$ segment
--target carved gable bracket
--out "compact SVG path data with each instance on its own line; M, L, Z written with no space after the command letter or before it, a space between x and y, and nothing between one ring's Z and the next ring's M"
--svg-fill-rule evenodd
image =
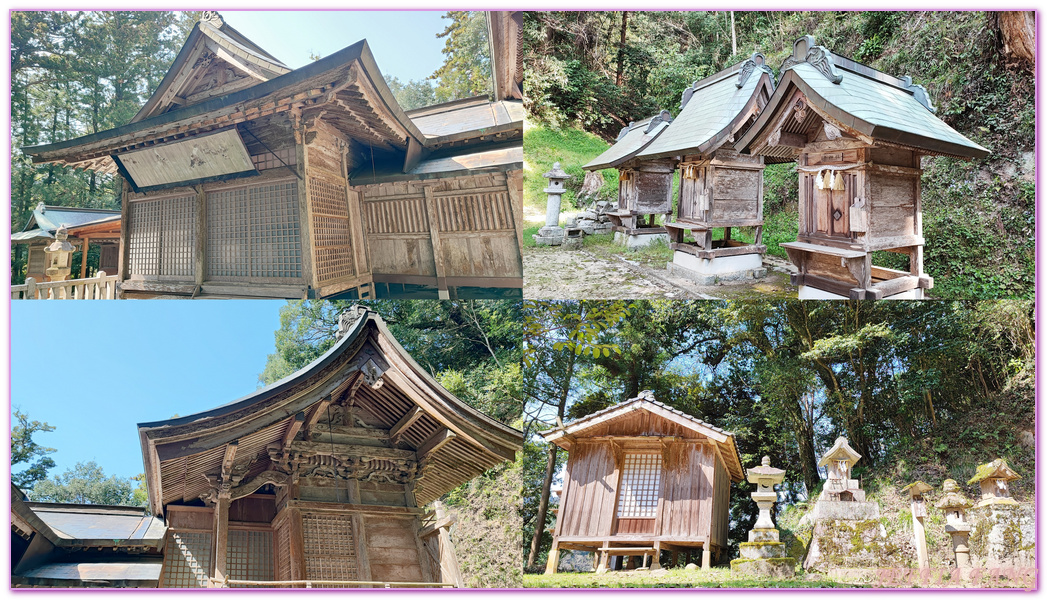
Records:
M751 76L758 71L767 73L771 76L772 86L774 78L773 72L770 67L765 64L765 57L760 53L754 53L751 57L744 62L739 72L738 79L735 87L742 88Z

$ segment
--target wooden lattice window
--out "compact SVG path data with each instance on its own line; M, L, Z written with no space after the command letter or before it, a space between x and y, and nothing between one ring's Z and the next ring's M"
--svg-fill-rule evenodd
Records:
M308 580L320 580L355 581L359 580L353 527L351 517L344 515L302 515L305 567ZM346 587L334 585L317 587Z
M142 276L187 279L194 277L194 264L196 205L194 195L134 201L130 203L129 274Z
M229 579L260 581L273 581L273 558L272 554L273 536L270 531L244 530L230 530L227 547L227 570Z
M277 149L275 152L265 152L251 156L252 163L258 171L296 165L296 153L294 148Z
M507 192L490 192L486 193L449 196L438 198L437 207L440 232L481 231L504 230L513 228L512 206Z
M297 188L296 181L279 183L269 183L216 191L209 194L207 199L208 233L207 239L208 273L211 279L264 281L302 278L302 255Z
M635 453L624 455L618 506L618 518L654 518L657 509L662 467L662 455L655 453L646 453L642 454Z
M275 539L275 561L276 577L278 581L286 581L291 580L290 535L290 527L287 519L283 519L279 524L274 527Z
M161 579L162 587L179 587L186 588L207 587L210 571L212 548L212 534L205 532L187 532L171 531L168 537L164 554L163 571Z
M309 181L312 210L312 238L316 254L316 274L319 282L326 282L356 275L353 260L346 189L344 184L335 184L313 176Z

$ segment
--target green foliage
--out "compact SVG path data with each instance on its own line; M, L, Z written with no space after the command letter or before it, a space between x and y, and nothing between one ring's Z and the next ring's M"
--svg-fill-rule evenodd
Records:
M437 81L435 92L436 102L440 103L473 96L491 94L492 90L490 49L488 45L486 20L483 11L449 11L442 17L452 22L436 37L445 38L445 46L442 52L445 57L444 63L429 78Z
M520 505L523 465L519 457L515 462L501 465L451 492L445 499L451 513L457 521L451 532L463 577L468 587L509 588L521 586L520 566L522 559L519 538L522 527Z
M102 468L92 461L78 463L61 475L39 481L27 495L34 501L63 503L138 506L145 506L147 502L147 494L143 495L136 488L136 479L141 486L142 478L121 478L114 475L107 478Z
M26 413L15 407L12 415L16 423L12 426L11 437L11 464L12 470L11 481L19 488L25 490L30 489L38 482L46 479L48 470L55 466L54 460L49 455L57 450L42 446L33 439L34 434L54 431L54 427L45 422L31 421ZM18 473L14 473L14 467L24 463L28 465Z
M527 160L524 182L524 203L544 214L547 202L547 195L543 190L549 181L541 175L551 170L554 162L560 162L562 167L572 177L565 182L566 193L562 197L561 211L569 211L580 207L576 198L585 178L585 171L580 167L608 149L610 145L595 135L571 128L560 129L528 123L524 132L524 150ZM600 172L604 179L604 184L596 200L608 200L617 198L618 175L616 169L605 169Z
M398 104L406 111L429 106L437 103L435 90L430 80L413 80L406 82L401 82L398 78L385 75L385 80Z

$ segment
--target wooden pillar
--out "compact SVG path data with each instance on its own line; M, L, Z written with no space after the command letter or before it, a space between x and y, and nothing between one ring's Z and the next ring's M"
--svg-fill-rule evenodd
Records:
M678 566L679 552L676 548L671 551L671 559L670 568L674 568Z
M301 511L297 508L291 508L289 517L290 533L290 563L291 580L306 580L308 575L305 568L304 553L303 525Z
M661 542L654 542L654 551L650 567L651 567L651 570L656 570L661 569L660 558L661 546Z
M425 198L430 233L436 272L438 292L439 299L445 300L450 298L447 286L444 260L439 232L439 225L438 213L434 196L431 187L427 185L422 187Z
M519 244L522 252L523 244L523 200L522 196L523 192L523 173L520 169L507 172L507 183L510 202L512 209L512 214Z
M132 225L130 217L129 201L129 184L123 180L121 202L121 223L119 247L118 281L122 282L128 278L129 262L129 238Z
M368 581L372 578L365 530L365 517L358 513L353 513L351 519L354 535L353 537L356 551L358 576L360 580Z
M223 580L228 577L227 564L228 532L228 516L230 500L229 492L220 492L215 507L213 532L214 542L214 568L213 577L218 580ZM212 583L210 587L227 587L222 583Z
M457 558L454 546L450 537L449 528L449 524L444 526L439 527L438 535L439 551L439 558L440 564L449 574L453 583L456 588L465 588L464 581ZM445 521L447 514L441 502L435 502L436 518L437 521Z
M608 551L609 543L605 541L603 547L598 551L598 564L596 570L597 575L598 574L606 573L609 554Z
M711 568L712 560L712 551L711 547L707 545L703 545L702 550L702 559L701 570L708 570Z
M545 573L546 575L555 574L557 571L559 559L559 554L558 541L554 538L552 545L549 551Z
M80 275L79 278L82 279L86 278L87 263L87 259L89 250L89 237L83 237L82 240L82 247L81 251L82 255Z
M313 270L315 249L312 240L312 231L311 208L309 200L308 179L308 154L305 142L306 128L301 116L300 108L294 107L291 112L295 142L296 160L295 170L299 176L297 183L301 242L302 277L307 287L306 297L319 287L314 280Z
M197 194L195 205L196 216L195 227L194 270L194 276L196 285L202 285L206 278L206 238L207 234L206 221L206 193L201 184L196 187Z

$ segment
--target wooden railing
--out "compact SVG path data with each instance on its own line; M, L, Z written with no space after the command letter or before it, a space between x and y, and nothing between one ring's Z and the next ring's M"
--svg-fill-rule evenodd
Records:
M33 277L27 278L25 284L11 286L11 299L116 299L120 293L117 275L108 276L104 271L100 271L95 277L84 279L37 283Z
M210 582L213 587L245 586L254 587L298 587L311 588L315 586L348 586L388 588L440 588L455 587L453 583L368 581L316 580L257 581L253 580L219 579L211 577Z

